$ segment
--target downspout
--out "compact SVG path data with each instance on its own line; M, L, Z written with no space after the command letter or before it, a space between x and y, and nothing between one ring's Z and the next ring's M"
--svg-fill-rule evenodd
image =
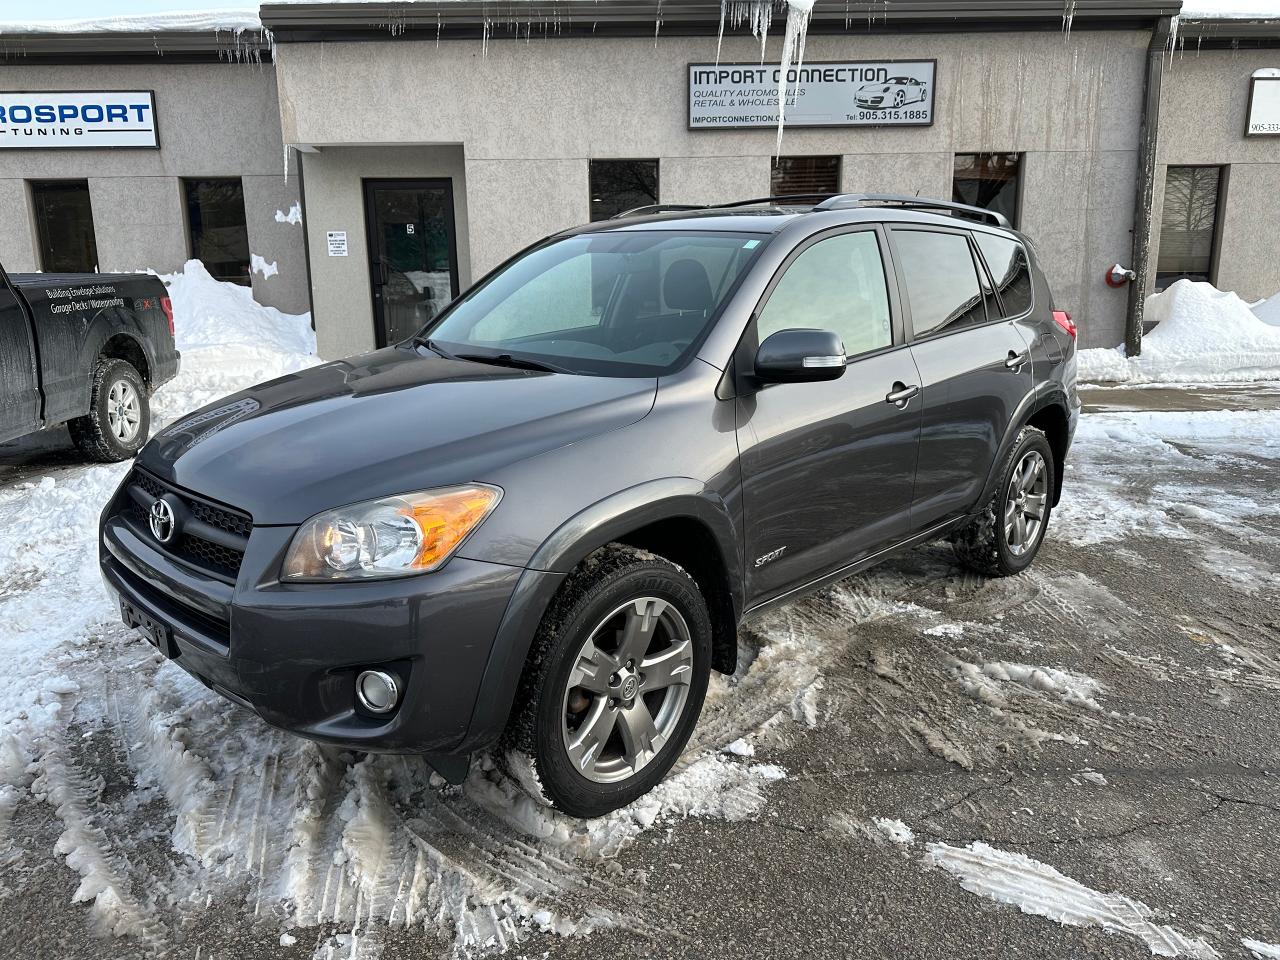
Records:
M1127 357L1138 357L1141 353L1142 345L1145 298L1150 267L1153 213L1163 69L1173 27L1173 17L1165 16L1157 20L1148 49L1143 109L1139 137L1137 160L1139 179L1134 215L1132 263L1137 279L1130 283L1125 342Z

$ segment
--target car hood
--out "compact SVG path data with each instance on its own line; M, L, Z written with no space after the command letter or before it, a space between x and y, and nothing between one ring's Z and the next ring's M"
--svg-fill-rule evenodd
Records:
M484 481L495 468L637 422L653 408L657 379L625 379L543 373L422 355L409 347L394 347L356 358L329 363L250 388L181 418L150 441L138 455L138 465L165 480L249 513L257 525L297 524L325 509L354 502L460 482Z

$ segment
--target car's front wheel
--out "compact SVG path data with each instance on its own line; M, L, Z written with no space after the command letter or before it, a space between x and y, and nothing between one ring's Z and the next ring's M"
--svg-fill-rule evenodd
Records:
M504 752L508 766L525 785L569 815L597 817L636 800L662 780L679 757L699 716L709 679L712 630L706 604L695 582L682 568L658 556L614 543L593 554L570 576L543 618L509 728ZM516 766L531 762L535 784Z

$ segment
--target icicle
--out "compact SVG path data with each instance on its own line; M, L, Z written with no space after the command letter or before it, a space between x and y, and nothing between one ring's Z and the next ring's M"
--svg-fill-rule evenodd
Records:
M1069 38L1072 30L1074 18L1076 11L1077 0L1064 0L1063 25L1063 33Z
M721 55L721 51L724 33L727 10L727 0L721 0L720 9L720 17L715 62L717 67L719 66Z
M775 154L780 156L785 126L785 113L788 78L794 60L797 76L803 65L804 52L808 28L815 0L787 0L788 10L785 36L780 66L778 117L778 124Z
M1180 17L1173 17L1171 24L1171 29L1167 47L1169 54L1169 67L1171 68L1173 64L1173 58L1179 38Z

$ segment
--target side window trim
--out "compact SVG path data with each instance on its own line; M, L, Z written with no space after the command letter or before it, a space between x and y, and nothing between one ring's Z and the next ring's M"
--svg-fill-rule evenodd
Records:
M1036 302L1035 287L1034 282L1030 286L1031 302L1029 308L1023 312L1015 315L1010 315L1004 304L1004 299L1000 292L999 286L995 281L995 275L984 255L975 235L973 239L973 247L976 251L979 263L991 283L991 287L999 305L1001 315L999 319L1012 322L1024 319L1032 315L1035 311ZM1015 237L1006 238L1013 242L1021 252L1029 274L1031 270L1031 259L1026 243Z
M896 268L902 255L894 237L895 233L918 232L957 235L965 238L969 248L980 290L984 295L984 313L986 309L986 284L990 284L992 293L998 296L975 240L967 230L951 227L918 225L914 223L892 224L888 232L895 263L895 273L902 274ZM957 327L948 328L918 336L915 333L909 295L903 278L900 292L906 335L906 340L909 344L922 343L956 334L965 331L1007 321L1003 316L992 318L988 313L986 322Z
M807 251L819 243L834 237L868 232L875 234L885 279L886 295L889 307L892 343L885 347L853 355L846 355L846 364L905 346L908 341L902 313L904 303L901 299L896 268L885 232L880 223L838 226L807 237L796 245L777 268L754 308L735 355L747 344L758 346L758 320L783 277L794 262Z

